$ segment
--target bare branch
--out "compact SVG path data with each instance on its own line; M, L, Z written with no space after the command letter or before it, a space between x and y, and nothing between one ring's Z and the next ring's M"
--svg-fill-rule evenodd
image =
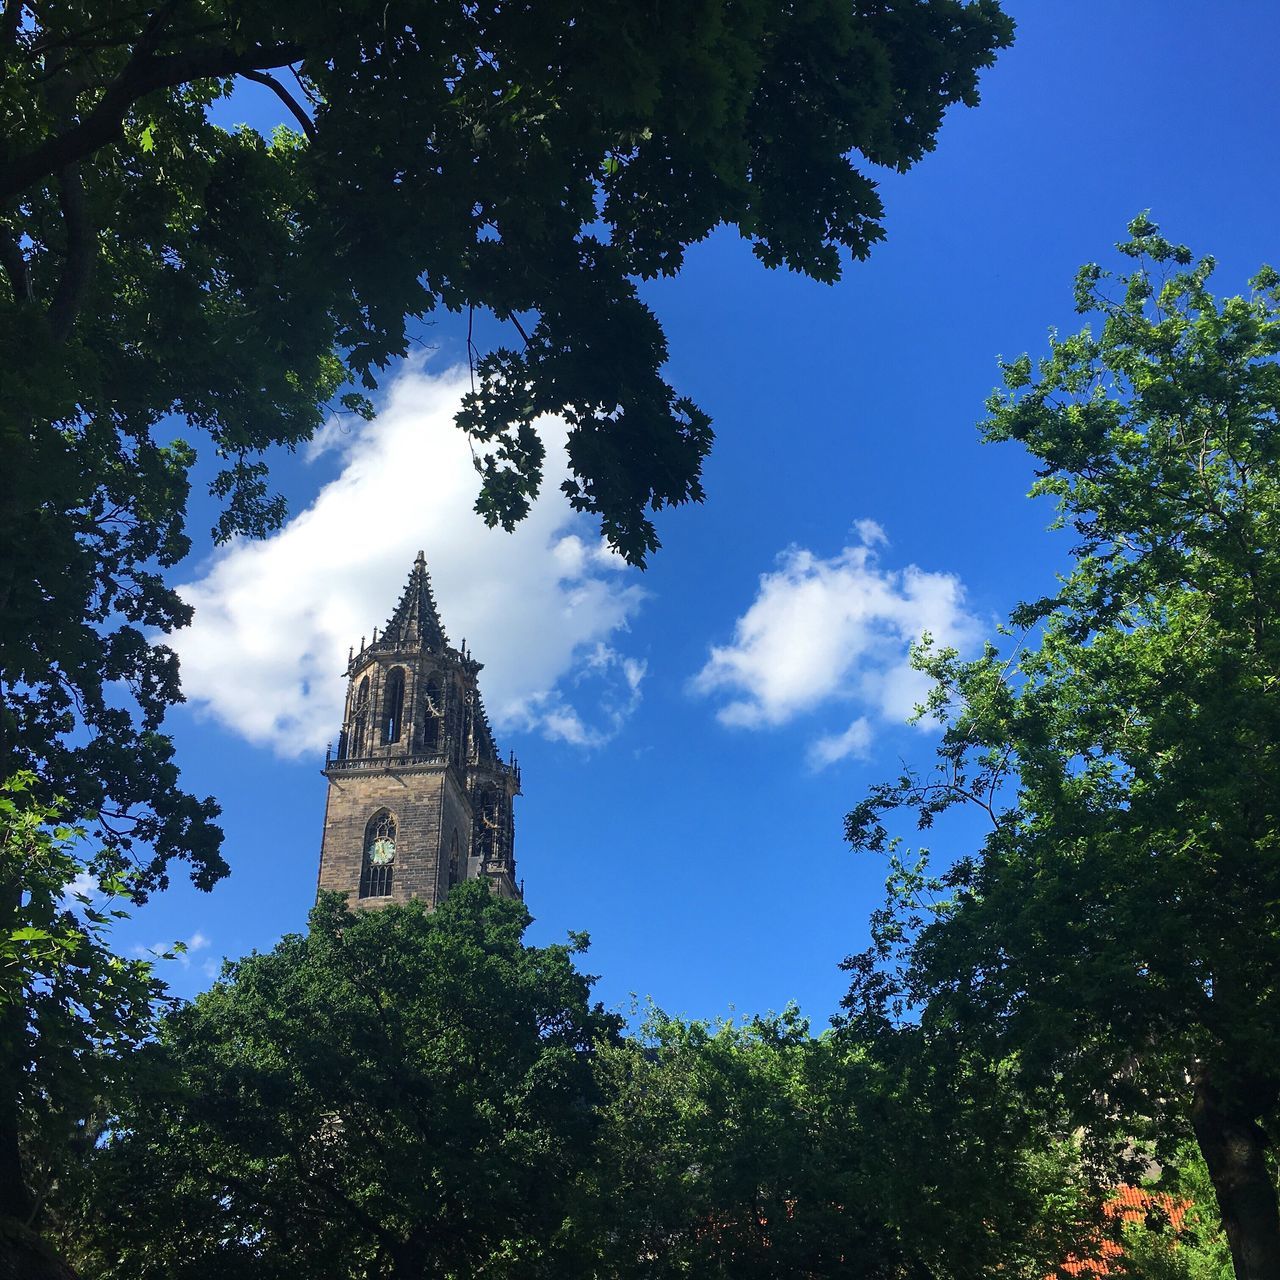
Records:
M313 107L318 107L322 104L323 100L304 80L295 66L290 65L289 69L303 94Z
M528 347L530 340L523 326L515 313L511 311L507 317L512 323L523 340L526 347Z
M297 120L308 139L314 142L317 136L314 124L300 105L289 93L279 81L264 72L249 70L241 73L242 77L269 87L286 106Z

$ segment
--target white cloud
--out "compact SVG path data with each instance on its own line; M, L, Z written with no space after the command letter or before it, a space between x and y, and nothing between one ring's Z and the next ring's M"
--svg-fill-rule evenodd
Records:
M597 745L616 733L639 697L639 678L632 680L631 658L599 659L639 606L643 593L621 560L589 536L589 522L571 511L558 488L567 473L561 423L541 423L548 450L541 497L513 534L487 528L472 509L479 483L466 438L452 422L467 381L465 370L431 374L420 361L408 363L389 385L383 409L372 423L328 424L308 449L309 458L337 452L343 470L281 531L264 541L238 541L216 555L204 577L179 589L196 610L194 624L171 640L181 659L184 690L190 700L243 737L291 758L322 750L339 730L347 647L387 621L419 548L425 550L444 624L454 645L463 639L485 666L480 685L495 728L518 727L584 745ZM593 677L568 696L583 671Z
M812 768L820 769L850 756L863 757L867 754L872 737L871 725L865 716L859 716L843 733L824 736L811 745L808 752L808 760Z
M61 904L64 909L75 910L85 905L85 899L91 905L103 896L98 877L89 871L81 871L66 885L61 898Z
M853 527L864 545L870 547L878 545L888 545L888 537L882 526L874 520L867 518L856 521Z
M881 568L874 546L888 543L883 529L873 521L859 521L855 529L861 541L827 560L794 545L779 555L776 569L762 575L756 598L736 623L732 643L713 647L707 662L691 683L695 693L726 696L716 715L726 725L750 728L778 726L833 702L853 704L862 712L844 732L819 739L810 750L810 764L819 768L851 755L864 754L870 744L873 719L902 722L927 693L927 679L909 668L908 649L926 630L941 644L963 647L978 638L977 622L964 608L964 588L956 576L909 567L900 571Z
M603 642L598 642L593 649L583 655L570 681L577 699L583 690L591 691L596 708L596 724L587 724L560 691L538 692L509 709L509 722L517 728L538 728L549 738L585 748L601 747L615 736L638 706L642 696L639 686L647 673L647 663L623 655Z

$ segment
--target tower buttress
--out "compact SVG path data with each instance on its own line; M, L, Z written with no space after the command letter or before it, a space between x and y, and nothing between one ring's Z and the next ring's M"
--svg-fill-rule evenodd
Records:
M459 880L483 876L503 896L523 897L515 876L513 802L520 791L520 770L514 759L501 760L480 696L476 677L483 668L464 648L451 647L441 622L423 552L419 552L400 600L384 629L349 655L344 715L336 753L327 754L324 772L329 784L319 881L320 889L345 892L354 904L372 906L419 897L433 907Z

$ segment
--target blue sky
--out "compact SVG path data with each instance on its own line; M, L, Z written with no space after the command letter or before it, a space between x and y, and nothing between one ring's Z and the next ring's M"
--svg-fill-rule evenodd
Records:
M884 866L848 852L841 821L869 784L929 755L930 737L900 723L906 636L923 624L976 644L1019 599L1042 593L1064 561L1067 536L1044 533L1052 511L1025 498L1032 470L1014 447L981 446L975 429L1000 356L1042 352L1049 327L1072 330L1071 277L1082 261L1116 265L1111 248L1135 213L1147 208L1170 236L1219 258L1218 291L1238 292L1261 261L1279 262L1274 131L1280 105L1270 58L1280 36L1280 8L1254 3L1009 2L1019 39L984 78L982 106L949 115L936 152L906 176L881 175L889 238L833 288L760 268L737 236L719 235L692 251L682 277L646 291L671 341L670 379L714 416L718 440L706 470L707 503L661 516L662 549L644 575L616 568L551 494L515 540L486 531L467 511L470 479L448 420L463 332L447 317L421 334L431 351L386 379L387 411L368 432L329 433L310 457L282 458L279 473L295 522L267 546L219 551L202 543L177 574L198 604L197 627L181 641L191 702L170 716L188 788L220 799L232 876L209 895L178 882L119 930L125 949L196 939L187 957L164 966L174 990L189 995L208 983L218 958L264 948L303 923L314 896L324 796L323 741L336 735L342 652L389 615L419 545L425 549L447 629L489 667L480 679L505 748L515 748L525 771L515 847L538 942L588 930L600 998L617 1007L649 994L668 1011L703 1016L777 1008L794 999L821 1026L845 990L838 960L865 944L867 915L880 903ZM943 856L971 848L975 828L960 821L936 841ZM366 512L376 512L381 535L362 543L349 532ZM201 505L192 524L197 535L212 522ZM236 100L251 121L260 100Z

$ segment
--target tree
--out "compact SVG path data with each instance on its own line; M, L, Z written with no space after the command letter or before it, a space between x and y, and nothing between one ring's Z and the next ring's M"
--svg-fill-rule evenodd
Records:
M215 535L262 534L284 517L267 484L265 451L306 441L332 408L369 415L377 373L408 350L412 324L438 310L492 313L518 338L482 356L459 422L479 448L482 515L509 528L524 515L541 477L537 416L557 412L569 422L570 502L598 517L612 545L638 565L658 544L650 512L702 496L699 468L712 440L708 416L663 381L666 342L636 283L679 271L686 249L722 223L736 226L764 263L836 280L844 253L863 257L883 234L876 186L854 160L904 170L930 149L947 106L977 101L977 73L1012 36L995 0L922 0L887 7L828 0L798 10L774 0L665 6L559 0L472 5L426 0L230 4L223 0L43 4L4 0L0 18L0 361L6 384L0 408L0 777L26 767L59 788L76 814L95 814L105 849L131 861L139 894L164 884L170 859L188 858L202 887L223 875L213 803L181 792L160 720L179 694L175 656L142 633L185 625L191 614L160 576L188 550L184 513L196 449L174 435L173 417L201 435L218 468L211 489L226 502ZM213 123L213 106L246 79L271 89L292 126L270 138ZM139 723L116 694L132 693Z
M37 1230L47 1203L58 1196L60 1182L97 1138L104 1096L122 1076L130 1054L150 1032L160 987L147 961L121 959L109 948L108 927L124 913L110 903L123 889L117 882L83 884L82 863L74 848L85 833L57 826L57 811L29 801L30 778L18 777L0 797L0 870L7 879L20 877L27 889L22 900L0 914L0 1068L14 1095L0 1113L0 1254L15 1275L60 1277L66 1273L44 1245Z
M1087 1187L1068 1144L1055 1144L1006 1084L1000 1065L961 1057L938 1044L926 1044L918 1028L849 1023L816 1039L794 1007L780 1015L712 1025L653 1015L643 1035L602 1048L598 1060L604 1106L598 1170L582 1217L595 1220L595 1268L582 1274L650 1280L679 1276L771 1277L996 1275L1041 1280L1087 1230Z
M888 850L887 811L913 807L923 828L954 804L979 804L991 821L982 845L938 875L895 852L896 897L879 923L882 955L898 957L906 997L922 1004L925 1025L955 1027L1017 1063L1027 1088L1054 1088L1097 1142L1151 1135L1164 1156L1192 1129L1208 1167L1240 1280L1280 1276L1280 1220L1271 1170L1280 1123L1280 674L1280 276L1266 268L1253 279L1251 296L1216 300L1207 287L1215 264L1165 240L1147 217L1138 218L1120 249L1134 264L1113 293L1101 268L1088 265L1077 277L1077 308L1102 315L1101 329L1056 339L1036 370L1027 356L1003 366L1005 389L990 400L986 439L1021 442L1040 463L1033 493L1051 495L1078 539L1057 592L1012 614L1020 639L1007 657L992 646L975 662L924 645L916 661L937 683L925 712L945 725L936 768L875 789L847 818L855 848Z
M574 1175L591 1147L594 1120L593 1047L616 1033L617 1019L588 1004L590 982L571 962L582 942L534 949L520 941L530 917L521 903L492 896L484 882L468 881L430 913L418 903L353 913L336 895L323 898L312 914L309 934L287 936L272 952L231 964L214 988L164 1019L158 1044L141 1057L132 1095L90 1163L88 1207L66 1238L67 1253L92 1276L182 1280L229 1275L273 1277L402 1277L553 1274Z
M708 416L664 381L665 336L637 293L638 282L679 271L686 248L722 223L736 226L764 263L836 280L843 255L864 256L881 236L881 204L861 162L905 170L931 148L948 105L977 103L977 74L1012 37L996 1L922 0L887 7L826 0L801 9L774 1L639 6L621 0L506 3L112 0L0 1L0 783L29 772L33 804L62 798L67 819L94 829L90 871L138 901L166 886L176 859L204 889L226 874L216 800L183 789L162 719L181 695L175 653L155 640L191 619L164 576L189 550L185 511L194 467L205 466L222 506L214 537L263 535L285 516L268 483L267 454L305 442L331 411L369 415L377 373L406 352L416 325L437 310L491 314L516 337L475 360L476 385L459 418L480 456L480 513L510 528L526 511L541 477L537 415L560 412L570 424L568 500L600 519L607 538L635 564L658 546L651 513L702 496L699 472L712 438ZM267 137L214 122L223 99L249 81L273 93L291 127ZM20 874L0 882L0 911L16 910L25 890ZM19 1095L15 1080L0 1079L1 1110Z
M56 1208L63 1246L88 1276L200 1280L230 1274L275 1280L488 1275L616 1277L829 1275L1042 1277L1085 1233L1085 1187L1069 1144L1054 1144L1009 1088L1002 1067L923 1044L919 1028L847 1026L815 1039L796 1012L714 1027L655 1016L639 1039L619 1038L618 1020L587 1004L590 981L572 968L573 947L523 947L524 908L466 881L432 914L417 905L351 913L336 897L321 900L309 933L229 968L214 989L164 1019L158 1043L136 1056L125 1103L113 1114L106 1143L82 1155L80 1180L64 1179Z

